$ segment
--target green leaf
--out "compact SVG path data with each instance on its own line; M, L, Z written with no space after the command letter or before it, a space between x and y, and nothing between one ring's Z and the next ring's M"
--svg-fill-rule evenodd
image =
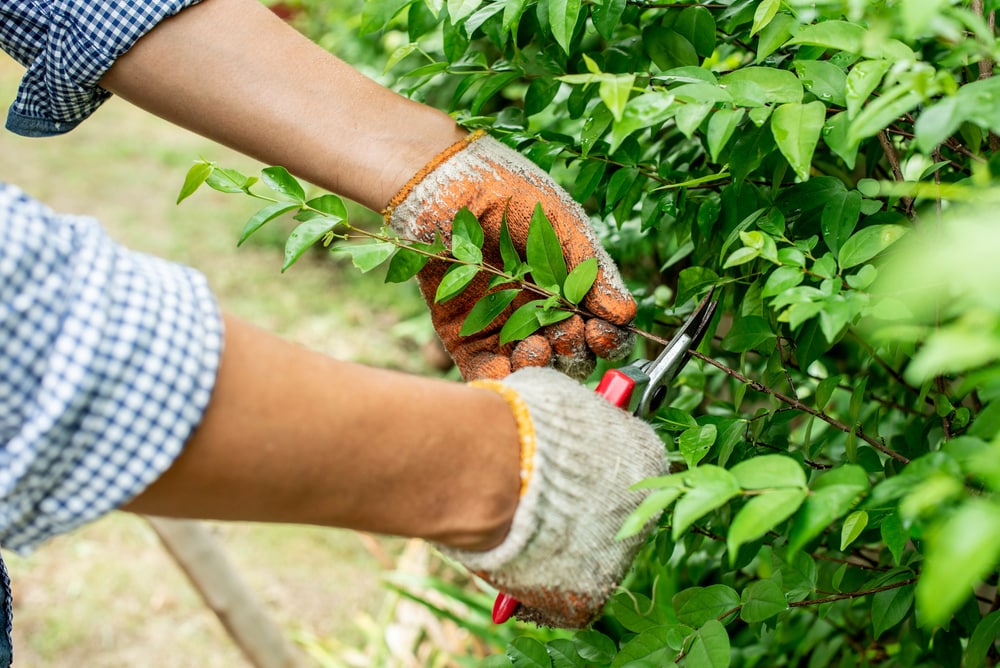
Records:
M660 70L668 70L679 67L692 66L698 66L700 62L697 51L688 39L671 28L659 25L652 25L644 28L642 32L642 42L649 56Z
M598 273L598 262L596 258L589 258L576 266L573 270L569 272L563 285L563 296L574 305L579 304L590 290L593 285Z
M500 344L503 345L510 342L523 339L531 335L541 327L537 314L546 300L534 300L519 307L508 319L500 331Z
M1000 561L1000 506L995 501L973 498L966 501L944 521L930 537L926 550L924 565L916 591L917 609L923 624L932 627L944 624L972 594L973 588L995 569Z
M435 303L439 303L444 302L460 294L477 275L479 271L479 267L472 265L453 264L444 274L435 294Z
M460 336L470 336L482 330L492 323L516 297L520 293L520 289L508 289L488 294L479 299L467 315L460 331Z
M801 103L804 92L802 84L798 78L791 72L769 67L750 66L741 68L727 74L720 79L720 83L730 90L734 100L738 105L753 106L761 106L769 104ZM733 87L746 89L746 85L751 85L762 94L762 99L758 101L747 99L742 95L732 92Z
M635 75L608 75L599 82L599 96L611 113L615 121L619 121L623 119L624 110L628 101L634 85Z
M834 521L849 511L868 488L868 480L865 471L858 465L846 464L824 474L816 480L812 494L806 499L793 522L789 534L789 552L794 553L800 550L810 541L832 525Z
M684 491L682 487L676 486L657 490L648 495L629 516L615 536L615 540L624 540L640 533L651 519L658 517L666 507L673 503Z
M322 238L339 222L326 218L318 218L300 224L291 232L286 242L284 252L284 262L281 269L282 273L293 264L311 247ZM390 248L394 250L390 243Z
M755 457L743 461L730 469L730 473L735 477L741 488L748 490L788 488L788 487L805 488L806 484L806 477L801 465L795 460L788 456L775 454Z
M728 668L731 660L730 643L728 635L723 625L715 620L711 620L695 633L694 641L689 650L685 660L685 668Z
M507 653L515 668L552 668L552 661L545 649L545 645L538 641L527 636L520 636L511 641L507 648Z
M617 652L617 646L611 638L599 632L592 630L583 630L575 633L573 637L574 642L581 657L589 661L602 664L608 664Z
M484 234L480 224L474 215L468 209L463 207L455 216L452 227L452 255L459 260L473 264L479 264L483 261L481 249L484 241Z
M891 66L890 62L886 60L866 60L855 64L847 75L845 87L846 92L847 118L851 119L855 118L858 112L869 97L876 89L884 76Z
M457 24L470 15L480 6L480 0L448 0L447 3L448 14L453 24Z
M762 29L758 38L758 45L755 62L759 65L790 38L793 30L798 28L798 21L790 14L778 13Z
M237 247L241 245L255 232L266 223L282 215L299 207L297 203L279 202L268 205L257 212L248 220L237 243ZM330 221L330 227L336 224L337 221Z
M558 308L547 307L538 309L536 313L536 318L541 326L545 327L571 318L574 314L570 311L563 310Z
M867 34L867 30L858 24L837 20L829 20L802 27L787 45L797 45L802 44L822 47L831 50L844 51L875 59L884 58L891 60L901 60L912 61L914 57L913 51L903 43L893 39L886 39Z
M426 264L430 258L428 255L411 250L405 247L400 247L393 256L390 262L386 274L385 283L400 283L408 280L417 274Z
M586 668L586 662L580 657L572 640L559 638L547 642L546 649L553 663L553 668Z
M713 161L717 161L720 153L726 145L745 115L745 109L719 109L710 117L707 134L707 140L710 154Z
M679 449L686 461L688 468L694 468L708 453L715 441L717 434L717 427L713 424L707 424L699 427L689 429L680 434L678 441Z
M985 665L986 657L1000 636L1000 611L994 611L983 618L977 625L969 640L966 650L964 667L969 668L980 668Z
M761 296L765 298L780 295L787 290L800 284L803 280L805 275L802 268L793 266L780 266L771 273L764 285Z
M521 263L520 257L513 243L507 222L506 210L502 217L499 243L504 272L510 274L514 274Z
M878 255L909 231L903 225L884 224L866 227L860 230L845 241L839 252L839 263L842 269L846 269L864 263Z
M526 254L531 273L535 283L542 286L560 286L564 284L567 274L566 266L561 244L551 224L545 215L540 204L536 204L529 228L526 249Z
M391 257L397 248L394 244L386 242L378 242L374 243L352 244L341 244L330 248L331 252L350 254L353 265L364 273L372 270ZM302 227L313 222L322 222L321 218L299 226Z
M774 110L771 117L772 134L779 148L802 182L809 179L812 157L825 122L826 107L820 100L808 103L786 103Z
M734 251L726 260L722 268L725 269L747 263L759 257L760 253L758 249L750 247L743 247Z
M842 243L848 239L858 223L860 216L862 197L861 193L856 190L835 193L824 206L821 216L821 229L824 241L835 257L838 253Z
M733 588L722 584L715 584L705 587L690 587L680 592L674 597L673 602L677 617L680 622L687 625L698 627L731 611L740 606L740 596Z
M256 182L256 178L247 176L237 170L228 168L214 167L204 181L207 185L217 191L230 194L245 192L248 188Z
M673 23L672 28L685 38L694 48L697 55L702 58L708 58L714 53L716 42L716 24L712 14L707 8L696 6L688 6L682 10Z
M582 6L581 0L549 0L548 4L549 14L549 21L553 36L564 52L570 54L570 43Z
M621 112L620 117L615 118L611 136L610 147L611 151L617 150L626 137L635 131L659 125L673 116L677 112L674 105L675 95L661 91L651 91L627 100Z
M793 65L799 77L807 89L823 102L841 107L846 106L845 90L847 77L842 68L828 61L822 60L796 60Z
M878 639L885 631L897 625L906 617L913 605L914 597L914 585L910 584L905 586L876 593L872 596L871 605L871 610L874 638ZM910 573L897 575L886 584L892 584L911 578Z
M781 6L781 0L762 0L758 5L754 13L753 22L750 35L753 36L769 24L776 15Z
M738 494L740 490L735 478L727 471L717 466L705 465L684 473L685 484L691 489L676 503L673 515L672 537L676 540L696 521L713 510L723 505Z
M779 586L772 579L755 581L744 590L741 598L743 605L740 614L741 619L748 623L756 623L765 621L788 609L788 604Z
M862 509L851 513L844 521L841 534L840 550L844 551L857 539L867 526L868 522L868 513Z
M262 181L279 195L279 196L300 204L305 202L305 193L303 188L299 182L288 172L286 168L279 166L266 167L261 171Z
M513 668L513 664L510 658L505 654L494 654L482 660L477 666L477 668Z
M309 207L329 216L344 221L348 219L348 214L347 209L342 199L336 195L330 194L325 194L318 197L311 199L304 204Z
M735 562L740 547L761 537L794 513L806 498L807 490L794 488L769 491L753 497L738 511L729 528L727 539L727 546L731 563Z
M196 161L186 174L184 182L179 192L176 202L178 204L196 191L206 180L213 170L213 164L203 161Z
M609 668L639 668L647 666L666 667L675 665L671 660L678 653L671 648L668 641L668 635L682 629L690 634L690 629L676 625L654 627L644 631L631 638L622 646L621 650L610 664Z
M903 526L899 513L894 511L883 517L880 527L880 532L883 540L893 557L896 564L901 564L903 551L909 537Z
M769 324L764 318L757 316L746 316L735 321L732 327L723 339L721 347L731 352L745 352L762 346L776 337Z

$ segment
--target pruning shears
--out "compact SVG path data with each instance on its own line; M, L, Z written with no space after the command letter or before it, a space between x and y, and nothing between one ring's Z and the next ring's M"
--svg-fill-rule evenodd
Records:
M613 404L643 419L649 419L662 405L667 395L670 385L690 359L691 353L700 343L714 315L717 304L713 299L714 288L703 299L677 331L661 353L653 360L638 359L622 367L607 370L594 390ZM495 624L501 624L509 619L520 604L511 595L501 592L497 597L492 610L492 619Z

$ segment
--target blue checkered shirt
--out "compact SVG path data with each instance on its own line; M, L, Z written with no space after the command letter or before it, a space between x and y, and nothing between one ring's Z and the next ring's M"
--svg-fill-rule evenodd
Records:
M13 186L0 183L0 547L22 551L107 513L136 496L170 466L201 419L213 388L222 344L222 319L204 276L191 269L131 251L112 241L93 218L57 215Z
M16 97L8 112L6 127L13 132L27 136L49 136L67 132L84 120L109 97L109 93L98 86L99 80L118 58L160 21L199 0L0 0L0 47L27 68Z

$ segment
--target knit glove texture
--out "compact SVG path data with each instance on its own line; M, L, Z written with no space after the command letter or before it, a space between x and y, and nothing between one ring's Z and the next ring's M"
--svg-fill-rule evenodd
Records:
M416 277L430 309L435 328L465 379L500 378L521 367L550 365L580 380L594 369L595 355L612 360L625 358L632 348L635 336L620 327L633 321L637 306L621 279L617 266L598 242L582 207L544 172L520 154L486 135L475 133L441 153L412 178L382 211L388 224L404 238L431 243L438 232L450 247L452 221L464 206L476 216L484 230L483 261L494 266L503 266L500 250L500 231L504 215L515 247L523 258L528 230L536 205L540 202L560 241L569 271L589 257L599 260L598 278L581 304L597 317L584 321L579 315L553 325L517 344L499 345L499 332L514 309L537 296L523 293L487 328L472 336L462 337L459 330L472 307L487 291L489 276L481 272L461 294L440 304L433 301L448 262L431 260Z
M552 369L525 368L500 381L490 380L472 383L499 392L513 409L521 439L522 467L521 497L509 533L500 545L488 551L446 550L468 569L521 602L515 617L552 627L583 628L595 620L629 568L640 545L656 523L651 521L643 533L621 541L614 538L626 519L647 495L649 490L629 490L634 482L667 473L664 446L649 424L621 410L593 392Z

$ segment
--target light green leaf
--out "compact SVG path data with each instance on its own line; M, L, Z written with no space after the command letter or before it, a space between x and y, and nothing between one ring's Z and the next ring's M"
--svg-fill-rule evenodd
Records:
M758 39L758 46L755 61L758 65L774 52L792 36L792 31L798 27L798 21L790 14L779 13L761 30Z
M758 88L763 95L763 102L769 104L801 103L804 92L800 80L790 71L768 67L752 66L738 69L723 76L719 81L730 90L736 84L752 84ZM742 101L736 100L739 105Z
M858 112L869 97L876 89L884 76L891 66L890 62L886 60L866 60L858 63L853 66L847 76L845 84L845 95L847 107L847 117L851 119L855 118Z
M670 660L678 653L669 646L668 635L672 633L677 633L679 629L684 629L683 633L689 633L690 629L685 629L679 625L659 626L644 631L627 640L608 668L641 668L647 666L666 667L676 665ZM591 666L596 664L588 663L586 665Z
M536 318L541 326L545 327L571 318L574 314L570 311L565 310L558 308L546 306L548 307L536 309Z
M336 195L330 194L325 194L306 201L306 206L317 211L339 220L344 221L348 219L348 213L345 205L342 199Z
M828 61L822 60L795 60L794 65L796 71L806 88L818 98L826 103L842 107L846 105L845 91L847 78L842 68Z
M794 513L802 503L807 493L804 488L772 490L753 497L738 511L729 528L727 539L727 545L731 564L735 562L740 546L758 539Z
M460 331L460 336L470 336L482 330L492 323L516 297L520 293L520 289L509 289L487 294L480 298L469 312L464 321Z
M972 596L973 588L997 568L1000 557L1000 506L995 501L974 498L966 501L940 525L929 538L922 573L917 585L916 598L919 617L925 626L934 627L946 623L965 600Z
M448 14L453 24L457 24L470 15L477 9L480 4L480 0L448 0L447 3Z
M684 482L690 489L677 503L674 510L672 534L675 541L696 521L713 510L723 505L739 493L739 487L734 477L727 471L717 466L705 465L684 473Z
M800 103L783 104L772 113L771 120L772 133L779 149L802 181L806 181L809 177L812 158L825 122L826 107L820 100L804 104Z
M706 587L690 587L681 591L674 597L673 602L677 618L683 624L698 627L731 611L740 606L740 596L733 588L722 584L714 584Z
M300 224L291 232L286 242L284 252L284 261L281 271L285 271L293 264L311 247L325 236L339 221L322 218L317 218ZM389 246L389 252L382 259L388 259L395 247L390 244L385 244Z
M549 0L548 5L549 21L553 36L564 52L568 54L570 49L570 41L579 16L582 4L580 0Z
M231 194L244 192L258 180L254 177L250 177L234 169L218 167L214 167L205 179L205 183L211 188L220 192Z
M579 304L590 290L593 285L598 273L598 262L596 258L589 258L576 266L573 270L569 272L563 285L563 296L574 305Z
M868 522L868 513L862 509L851 513L844 521L841 534L840 550L844 551L857 539L867 526Z
M438 286L435 297L435 303L439 303L444 302L460 294L477 275L479 271L479 267L472 265L454 264L444 274L441 281Z
M900 41L870 33L861 25L838 20L828 20L802 27L788 45L804 44L861 55L867 58L906 61L912 61L915 57L913 51Z
M627 100L620 117L614 121L611 136L611 151L616 150L624 139L635 131L655 126L666 121L676 113L674 105L675 95L661 91L651 91Z
M745 115L745 109L719 109L710 117L707 134L707 140L710 154L713 161L718 161L718 156L726 145Z
M561 244L555 232L543 211L540 204L536 205L529 228L526 247L526 254L531 273L536 284L543 286L560 286L564 284L567 274L566 266Z
M279 202L268 205L257 212L248 220L237 243L237 247L241 245L255 232L267 222L299 207L298 203L284 202ZM330 221L330 227L331 227L340 221Z
M678 446L689 468L694 468L708 453L715 441L717 434L717 427L713 424L708 424L689 429L680 434L678 441Z
M546 300L534 300L519 307L508 319L502 328L500 334L500 344L503 345L509 342L523 339L531 335L541 327L537 314Z
M878 255L904 235L909 230L901 225L885 224L883 225L873 225L860 230L845 241L839 252L839 264L843 270L866 262Z
M305 193L303 188L299 182L283 167L279 166L266 167L261 171L262 181L278 194L279 196L291 201L299 203L304 203L305 199Z
M212 163L201 161L196 161L188 171L175 203L178 204L196 191L206 180L211 173L213 169Z
M680 485L656 490L646 497L635 510L631 513L615 536L615 540L623 540L638 534L646 527L649 521L659 516L664 509L678 499L684 491Z
M696 632L694 641L685 659L685 668L728 668L731 660L730 643L728 635L723 625L715 620L711 620Z
M781 5L781 0L762 0L758 5L754 13L753 22L750 34L752 36L768 25L776 15Z
M788 609L788 604L779 586L773 580L767 579L754 582L744 590L741 598L743 605L740 616L746 623L756 623L765 621Z
M802 466L795 460L787 456L775 454L755 457L742 461L730 469L730 473L734 476L742 489L749 490L790 488L804 488L806 484L806 478Z
M761 296L765 298L779 295L787 290L800 284L804 278L804 272L801 267L789 266L780 266L771 273L764 285Z
M861 467L853 464L847 464L827 472L818 478L812 493L805 501L794 519L789 535L789 552L794 553L798 551L852 508L859 498L868 488L867 475Z
M608 75L599 82L599 96L612 114L615 121L622 121L623 113L634 85L635 75Z
M392 256L396 249L396 245L386 242L375 242L377 243L340 244L332 247L330 252L345 253L350 256L355 267L364 273L368 272L380 265ZM302 227L313 222L322 222L322 218L298 226Z
M760 254L759 250L751 247L744 247L736 250L727 258L722 268L725 269L752 261L757 258Z

